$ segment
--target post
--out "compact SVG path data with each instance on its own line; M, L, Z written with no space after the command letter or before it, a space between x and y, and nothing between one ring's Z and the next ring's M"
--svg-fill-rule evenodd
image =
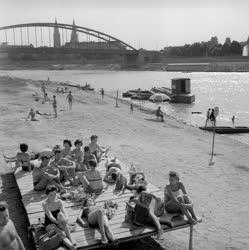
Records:
M191 225L190 228L190 232L189 245L189 250L193 250L193 225Z
M120 107L118 105L118 91L117 89L116 102L116 107Z
M216 120L216 118L214 119L213 134L212 149L211 157L210 162L212 162L213 157L214 153L214 149L215 135Z

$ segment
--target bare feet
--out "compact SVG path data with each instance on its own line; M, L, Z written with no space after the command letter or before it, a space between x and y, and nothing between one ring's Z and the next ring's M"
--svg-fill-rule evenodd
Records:
M162 239L162 236L164 232L162 228L161 228L158 230L157 239Z
M101 238L101 243L104 244L108 244L108 241L106 237L102 237L104 238Z
M201 218L197 216L196 216L195 220L199 223L203 222L202 221L202 218Z
M198 222L192 218L193 219L189 219L189 223L192 225L196 225Z

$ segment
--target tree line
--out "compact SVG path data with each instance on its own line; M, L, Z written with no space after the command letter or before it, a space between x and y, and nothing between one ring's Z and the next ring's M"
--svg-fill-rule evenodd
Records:
M227 37L223 45L218 42L218 38L215 36L213 37L212 37L210 41L206 42L196 42L192 44L186 44L183 46L165 47L163 51L163 52L166 56L189 57L194 57L215 56L235 56L242 55L242 52L243 48L241 43L237 41L231 41L231 39Z

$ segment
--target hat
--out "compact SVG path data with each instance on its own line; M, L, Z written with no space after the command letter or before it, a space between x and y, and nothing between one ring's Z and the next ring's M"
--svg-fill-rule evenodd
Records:
M60 146L59 145L55 145L53 148L52 152L54 153L54 154L58 152L62 152L62 150Z

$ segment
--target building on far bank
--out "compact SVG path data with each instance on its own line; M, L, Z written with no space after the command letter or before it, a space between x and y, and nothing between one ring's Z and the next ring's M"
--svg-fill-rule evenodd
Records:
M248 35L248 39L242 50L242 56L249 56L249 37Z
M60 48L61 46L60 34L59 29L57 25L57 21L55 18L55 24L53 36L54 40L54 48Z

